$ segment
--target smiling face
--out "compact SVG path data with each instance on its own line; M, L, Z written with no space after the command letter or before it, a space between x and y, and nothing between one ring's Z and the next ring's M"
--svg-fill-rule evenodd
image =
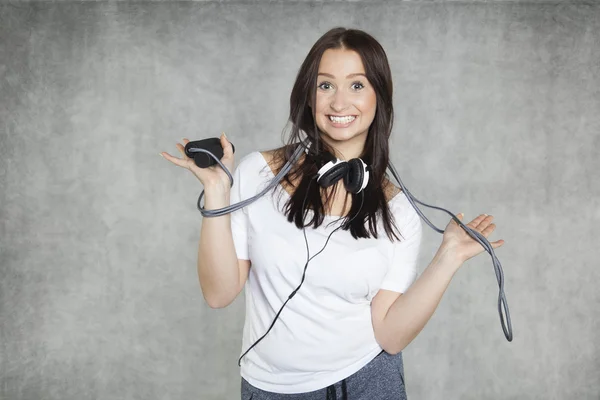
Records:
M362 61L359 54L353 50L335 49L329 49L324 52L319 65L316 96L315 119L323 140L338 152L338 158L347 159L358 157L361 153L367 137L369 128L374 119L377 104L375 91L367 79Z

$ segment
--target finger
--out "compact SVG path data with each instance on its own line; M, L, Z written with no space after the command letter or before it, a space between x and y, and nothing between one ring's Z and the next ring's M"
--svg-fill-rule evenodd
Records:
M476 229L480 231L481 232L489 226L494 217L492 215L488 215L477 225ZM482 214L485 215L487 214Z
M184 145L183 147L180 143L176 143L176 146L179 152L184 156L187 154L185 154Z
M176 146L182 155L184 160L191 160L191 158L187 156L186 152L185 151L185 146L180 144L181 143L176 143Z
M224 132L223 131L220 138L222 149L223 147L223 154L225 155L222 157L228 159L233 156L233 149L231 144L228 140Z
M482 235L487 238L495 229L496 227L496 225L492 223L493 224L488 225L485 229L484 228L481 232Z
M178 143L176 145L186 160L191 160L191 158L187 156L187 155L185 152L185 147L190 141L190 140L184 137L185 138L182 138L183 145L182 145Z
M500 240L493 242L489 243L491 244L493 249L497 248L503 245L505 242L504 240L500 239Z
M462 223L462 220L464 216L464 214L462 213L460 213L456 215L456 218L460 220ZM457 225L458 225L458 224L454 218L452 218L451 221L453 223Z
M482 214L480 215L474 219L469 223L466 225L472 228L476 229L479 225L481 223L486 219L487 215L486 214Z
M187 162L178 158L172 156L168 153L166 152L162 152L161 155L166 159L176 165L185 168L187 168Z

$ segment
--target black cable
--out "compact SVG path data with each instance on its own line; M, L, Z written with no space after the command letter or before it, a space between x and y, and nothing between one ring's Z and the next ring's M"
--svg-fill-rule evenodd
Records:
M307 260L305 264L301 281L297 288L290 294L276 315L270 326L264 335L262 336L241 355L238 361L238 366L241 366L241 359L255 346L263 339L264 339L269 332L273 327L280 314L285 306L291 298L295 296L295 295L302 285L306 276L307 267L310 261L322 252L327 245L333 233L345 225L340 225L331 232L321 250L311 257L310 256L309 244L306 235L306 230L304 226L302 229L307 251ZM361 190L361 204L356 214L349 220L348 225L359 213L364 203L364 192ZM306 201L313 178L309 182L303 202L302 209L303 211L304 209ZM340 221L343 217L341 217L332 222Z

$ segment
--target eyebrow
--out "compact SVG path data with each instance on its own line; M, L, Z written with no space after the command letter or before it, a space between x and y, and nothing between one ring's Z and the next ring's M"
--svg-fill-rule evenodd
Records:
M350 74L346 77L347 79L351 78L355 76L362 76L366 78L366 75L362 73L352 73L354 74ZM323 75L329 77L333 79L335 79L335 76L331 75L333 74L323 73L318 73L318 75Z

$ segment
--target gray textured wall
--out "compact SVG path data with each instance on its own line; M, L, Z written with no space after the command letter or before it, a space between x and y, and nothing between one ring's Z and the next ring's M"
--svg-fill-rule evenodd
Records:
M496 306L498 291L491 260L487 252L467 262L455 277L431 321L404 352L408 393L410 399L600 399L600 300L599 283L600 165L600 4L531 2L426 3L308 2L78 3L4 3L0 8L0 396L8 400L64 399L239 399L239 357L244 313L243 294L227 309L211 310L203 301L195 269L201 217L195 204L202 187L194 176L157 155L162 150L176 155L175 141L218 136L223 129L236 146L238 158L254 150L278 147L287 118L289 95L297 70L313 42L328 29L337 25L365 29L381 41L389 57L394 75L396 118L391 154L405 184L419 200L473 217L482 212L494 214L498 228L491 238L507 240L496 252L503 266L514 332L512 344L503 337ZM440 235L426 226L419 268L424 269L442 240ZM422 207L440 229L449 221L444 213Z

